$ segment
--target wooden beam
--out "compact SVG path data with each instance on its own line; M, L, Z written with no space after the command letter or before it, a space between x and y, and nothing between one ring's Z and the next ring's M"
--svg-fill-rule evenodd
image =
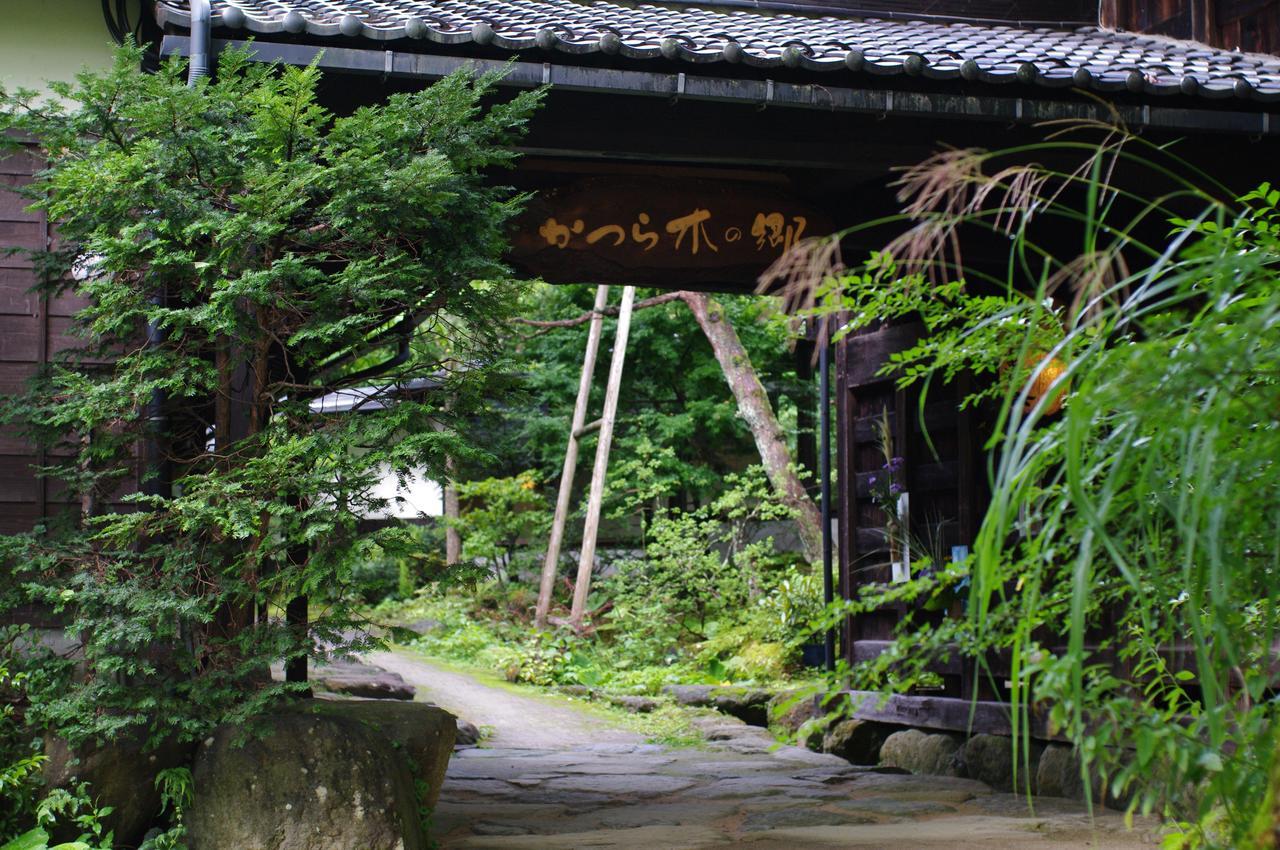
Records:
M576 631L581 629L593 569L606 473L613 434L635 292L635 286L625 286L614 345L601 425L592 477L582 546L569 623Z
M583 430L602 329L603 313L608 301L609 286L598 286L596 294L575 407L573 412L555 513L541 576L539 595L535 611L535 628L543 630L546 626L570 504L573 480L575 476L580 436Z
M573 432L574 439L580 439L585 436L600 430L604 420L598 419Z
M984 733L1007 736L1013 734L1010 719L1011 706L1006 703L943 697L900 695L885 696L877 692L849 691L852 714L857 719L888 723L918 728L972 734ZM1068 741L1062 734L1050 730L1046 712L1033 712L1030 718L1030 733L1033 738L1051 741Z

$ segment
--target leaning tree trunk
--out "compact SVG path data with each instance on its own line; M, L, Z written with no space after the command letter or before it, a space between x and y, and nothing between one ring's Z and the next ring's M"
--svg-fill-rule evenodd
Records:
M805 556L812 564L822 559L822 536L820 515L794 468L786 437L746 350L723 310L704 293L684 291L679 294L689 307L710 344L753 437L769 480L784 503L793 510Z
M459 530L456 525L460 518L460 508L457 488L451 477L443 487L443 512L445 520L446 566L454 566L461 562L462 543Z

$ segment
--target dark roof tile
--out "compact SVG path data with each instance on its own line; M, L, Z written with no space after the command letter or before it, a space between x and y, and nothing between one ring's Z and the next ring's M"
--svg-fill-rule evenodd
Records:
M786 66L819 72L847 68L878 75L909 74L938 79L977 79L989 82L1025 82L1048 86L1085 85L1104 91L1132 91L1270 100L1280 97L1280 58L1216 50L1197 43L1102 30L1098 28L1058 29L828 15L812 16L715 7L628 5L599 0L212 0L216 24L261 33L306 33L320 37L362 37L380 40L425 39L443 44L480 43L511 51L542 49L576 54L600 52L638 59L663 58L699 63L725 61L760 67ZM156 9L160 23L189 26L187 0L157 0Z

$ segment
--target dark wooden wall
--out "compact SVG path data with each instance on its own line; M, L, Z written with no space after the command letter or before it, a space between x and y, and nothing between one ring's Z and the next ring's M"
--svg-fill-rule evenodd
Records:
M887 414L893 453L904 461L896 482L909 493L911 533L927 550L913 547L912 568L917 571L925 554L936 562L949 560L952 546L970 546L988 498L977 470L985 426L980 411L959 409L959 401L969 391L963 377L946 386L930 386L921 408L921 394L917 389L898 390L892 379L878 374L891 354L911 346L923 330L917 325L900 325L848 337L837 348L838 470L840 482L839 521L842 584L847 597L855 598L863 585L891 581L891 571L885 533L886 518L872 495L872 477L883 477L885 460L877 423ZM851 663L875 657L888 645L902 619L910 613L914 623L961 615L958 610L928 612L894 604L854 618L846 625L845 656ZM937 669L943 680L942 696L969 698L975 691L971 665L957 661Z
M8 395L20 392L29 378L59 350L74 344L67 334L71 316L82 304L71 295L51 299L30 291L37 281L29 258L20 255L0 256L0 394ZM38 477L32 468L49 460L11 426L0 427L0 534L28 531L43 518L78 508L57 484ZM34 148L25 148L20 152L0 159L0 245L39 250L48 246L54 235L44 214L27 211L27 201L13 191L29 182L41 163Z
M762 0L761 7L812 9L824 11L828 9L874 17L878 16L904 18L939 18L967 21L993 21L1091 24L1096 21L1097 5L1089 0L930 0L926 3L919 0ZM720 5L724 0L702 0L698 5ZM680 2L695 2L695 0L680 0Z
M1100 17L1103 25L1122 30L1200 41L1225 49L1276 54L1280 51L1280 0L1102 0Z

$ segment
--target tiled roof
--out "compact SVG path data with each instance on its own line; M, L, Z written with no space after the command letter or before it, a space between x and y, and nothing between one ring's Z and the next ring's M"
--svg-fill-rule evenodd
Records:
M735 63L764 68L779 66L817 71L848 69L858 73L989 82L1013 82L1154 94L1174 94L1280 100L1280 58L1214 49L1201 44L1090 28L1064 29L774 13L751 9L620 3L603 0L212 0L215 25L265 34L278 33L385 40L416 39L451 45L474 43L511 51L542 49L574 54L603 53L638 59L661 58L697 63ZM156 5L158 21L186 27L190 21L186 0L159 0Z

